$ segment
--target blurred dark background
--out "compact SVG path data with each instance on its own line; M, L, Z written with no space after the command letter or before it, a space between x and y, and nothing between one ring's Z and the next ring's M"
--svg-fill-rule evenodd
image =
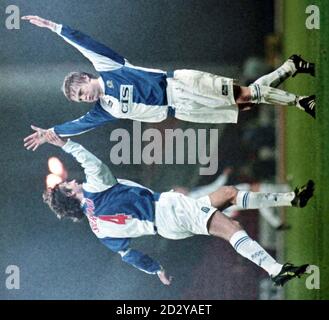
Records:
M175 279L171 287L164 287L156 277L148 275L123 263L119 255L115 255L99 242L89 229L87 221L76 223L58 220L42 202L41 194L45 186L48 157L57 155L68 168L70 178L82 177L82 171L71 158L52 146L43 146L34 153L23 149L23 138L31 133L30 123L45 128L81 116L90 106L69 103L60 91L62 80L69 71L76 70L92 71L90 64L77 51L48 30L35 27L23 21L19 30L7 30L5 26L5 7L13 4L19 6L21 15L34 14L76 28L98 39L123 55L133 64L170 70L177 68L193 68L241 79L243 63L249 56L264 56L264 36L273 31L273 1L185 0L115 0L109 1L65 0L27 0L21 1L1 1L0 51L1 139L1 172L2 180L0 230L0 270L3 275L0 291L0 299L256 299L258 295L258 280L267 276L264 272L235 253L229 244L221 240L201 236L179 241L172 241L158 237L145 237L134 240L134 247L157 259ZM115 128L132 129L132 122L126 119L74 138L109 165L117 177L134 180L158 191L165 191L178 184L190 187L211 182L216 176L199 176L199 165L110 165L110 132ZM219 173L226 166L242 166L253 158L246 157L245 148L241 140L244 129L255 116L255 112L241 115L239 125L198 125L169 119L160 124L143 124L142 128L196 128L217 128L221 137L218 148ZM20 290L6 290L4 271L8 265L18 265L21 273ZM252 212L242 217L242 221L251 235L257 238L257 215Z
M59 0L55 2L40 0L32 0L10 1L4 0L2 4L1 14L4 21L6 5L18 5L22 15L30 14L44 17L59 23L68 24L102 40L124 56L135 63L140 63L153 65L164 62L174 62L181 61L186 65L193 63L203 64L216 63L223 65L241 63L247 56L262 54L264 34L272 31L273 4L270 0L257 2L250 0L239 1L221 0L177 0L173 1L165 0L113 0L109 1L103 0L88 1L84 0ZM1 64L24 63L61 63L69 61L75 63L83 61L74 51L61 42L54 40L55 35L41 32L37 29L22 23L20 31L7 32L4 22L1 27L1 38L3 42Z

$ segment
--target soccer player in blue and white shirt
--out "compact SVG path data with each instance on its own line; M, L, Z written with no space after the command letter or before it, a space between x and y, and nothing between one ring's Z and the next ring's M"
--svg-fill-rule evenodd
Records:
M95 69L99 73L99 77L86 73L71 72L64 80L63 92L70 101L95 103L94 107L85 115L78 119L54 126L53 131L60 136L70 136L80 134L117 119L129 119L146 122L159 122L166 119L168 115L186 121L202 123L237 123L239 109L246 110L255 104L264 103L285 106L294 106L303 110L315 118L315 96L300 97L293 94L275 88L287 78L298 73L306 73L314 75L315 69L314 64L305 61L296 55L291 56L282 66L273 72L262 77L248 87L235 86L232 79L196 70L176 70L172 72L135 66L129 62L122 56L111 49L86 35L69 27L35 16L26 16L22 18L37 26L47 28L55 32L67 42L76 48L87 58L91 61ZM34 150L44 142L36 133L26 138L28 147Z
M270 206L291 206L304 207L313 194L313 183L309 183L297 192L279 193L263 193L239 191L233 187L222 187L208 195L196 200L175 192L168 192L158 193L131 181L116 179L106 165L79 144L70 140L65 141L51 131L44 132L46 141L60 147L66 152L71 154L81 165L84 169L86 182L79 185L75 180L68 182L62 182L51 189L47 189L44 194L44 200L59 218L67 217L76 220L87 217L92 230L102 243L115 252L119 253L124 261L149 274L157 274L163 284L168 285L172 282L160 264L148 256L130 247L131 239L145 235L153 235L157 233L165 238L177 240L187 238L197 234L217 236L230 242L234 249L240 254L267 271L276 285L281 285L295 277L305 273L308 265L304 265L297 267L290 264L281 265L272 257L255 241L251 239L238 222L227 217L218 210L233 204L249 209Z

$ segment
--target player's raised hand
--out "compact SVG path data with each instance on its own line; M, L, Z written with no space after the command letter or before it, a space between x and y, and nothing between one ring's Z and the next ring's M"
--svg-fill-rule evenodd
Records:
M63 147L66 143L67 139L63 139L61 138L55 133L51 130L47 130L45 134L45 138L47 142L56 146Z
M38 26L38 27L47 28L51 30L55 30L56 25L57 24L49 20L44 19L38 16L28 15L26 16L24 16L20 19L25 20L29 21L32 24Z
M162 270L157 273L157 274L161 282L165 285L170 285L172 281L173 277L171 276L168 277L166 274L165 270Z
M46 129L39 128L35 126L31 125L31 127L35 132L25 138L24 139L24 147L28 150L32 149L32 151L35 151L38 147L46 142L47 142L45 135L47 131Z

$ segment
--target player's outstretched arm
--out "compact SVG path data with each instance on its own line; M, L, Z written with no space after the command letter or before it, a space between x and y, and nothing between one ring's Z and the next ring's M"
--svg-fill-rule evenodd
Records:
M34 151L41 145L47 142L54 145L59 146L61 147L65 145L66 141L66 139L64 140L60 138L54 133L52 129L44 129L31 125L31 127L35 132L32 134L24 138L24 146L27 150L31 150Z
M67 139L65 139L61 138L52 131L51 130L47 130L45 134L45 138L48 143L62 148L67 142Z
M162 266L155 260L143 253L130 247L131 238L113 238L107 237L105 238L99 238L100 241L111 250L116 253L119 253L123 261L144 272L149 274L153 274L158 276L161 282L165 285L171 285L172 277L166 275L166 273Z
M88 191L93 192L99 192L104 190L112 186L118 182L108 167L99 159L93 154L87 150L81 145L73 141L64 139L60 137L52 130L48 130L44 135L45 140L49 143L60 147L67 153L71 154L80 164L83 168L86 176L86 182L83 187Z
M86 114L74 120L66 122L60 125L55 125L52 130L57 134L63 137L79 135L94 129L107 123L117 120L117 119L103 109L99 103L95 103L97 104Z
M49 20L47 20L38 16L30 15L26 15L28 16L24 16L20 19L25 20L29 21L32 24L42 28L47 28L51 30L51 31L55 31L58 24Z
M22 17L23 20L27 20L32 24L40 27L47 28L55 32L63 38L64 40L77 49L88 59L89 59L94 66L97 71L108 71L120 68L124 65L126 61L124 57L114 51L110 48L103 44L97 41L85 34L77 30L71 29L70 27L52 22L52 21L44 19L40 17L31 15L29 15Z
M41 145L47 142L45 138L45 133L48 131L54 131L58 135L62 137L66 137L81 134L94 129L111 121L115 121L117 119L107 112L97 103L88 113L81 117L72 121L67 122L49 129L43 129L32 125L31 128L36 132L24 138L24 147L28 150L32 149L34 151Z
M46 139L46 134L49 129L44 129L31 125L31 127L35 132L32 134L24 138L24 147L28 150L30 150L35 151L38 147L48 141Z

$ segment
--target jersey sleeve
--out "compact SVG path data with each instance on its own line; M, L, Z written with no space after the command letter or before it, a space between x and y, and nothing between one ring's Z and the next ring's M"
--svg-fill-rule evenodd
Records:
M161 265L156 261L139 251L130 248L130 244L131 238L100 238L99 240L111 250L114 252L119 253L123 261L127 263L140 270L149 274L155 274L162 269Z
M109 71L117 69L121 67L125 64L125 59L120 55L111 49L79 31L70 28L70 27L63 25L57 25L54 31L59 35L67 42L77 49L88 59L89 59L97 71Z
M84 133L107 123L118 119L114 117L109 113L104 110L98 102L88 113L81 117L77 119L61 124L62 125L57 125L52 128L56 134L63 137L70 136L78 135Z
M86 191L91 192L100 192L107 189L117 183L117 181L108 167L104 163L78 143L68 140L62 148L64 151L70 154L80 163L84 170L86 177L86 183L84 183L83 187Z

